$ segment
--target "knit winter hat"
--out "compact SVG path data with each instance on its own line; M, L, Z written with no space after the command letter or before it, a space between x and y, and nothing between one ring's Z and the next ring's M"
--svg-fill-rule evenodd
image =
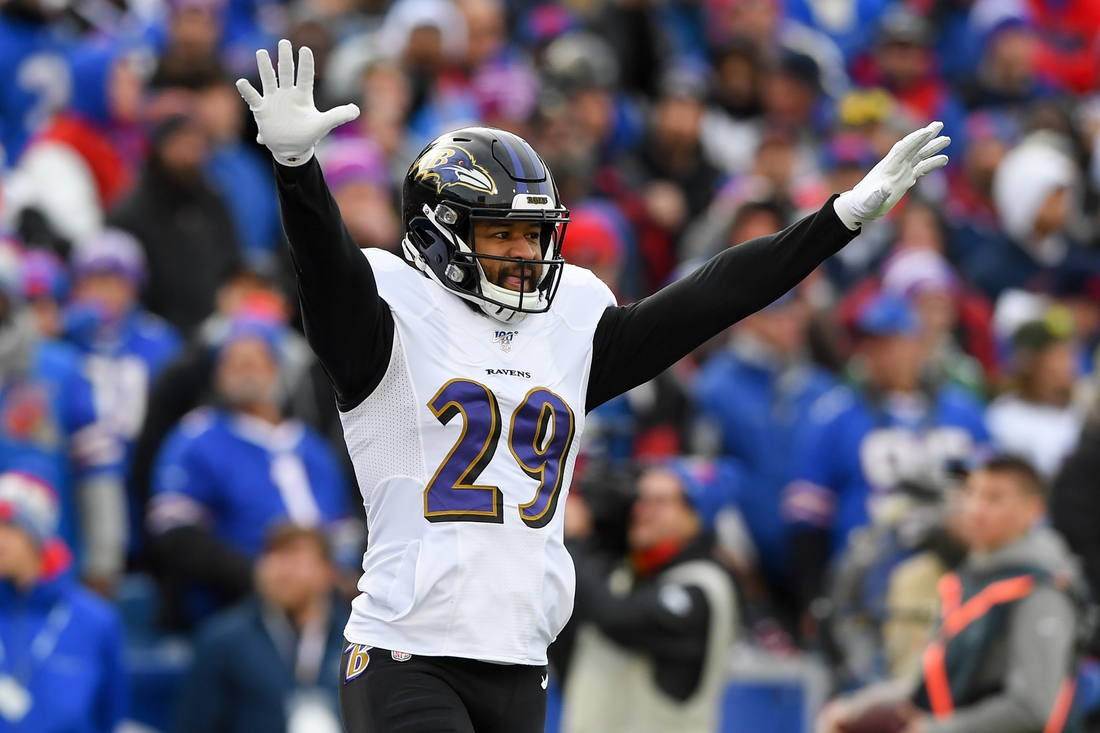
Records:
M38 547L44 546L56 534L59 517L59 505L56 493L45 481L31 474L17 471L8 471L0 475L0 523L10 524L19 527L30 536Z
M372 142L358 138L349 137L335 140L326 145L318 156L327 183L332 191L337 191L347 185L355 183L364 183L389 191L393 186L383 154Z
M907 249L899 252L890 257L884 265L882 271L882 290L910 300L922 294L931 292L953 295L960 289L959 279L946 259L937 252L930 250Z
M1063 307L1054 307L1049 310L1043 319L1025 323L1018 328L1013 335L1012 342L1015 353L1039 354L1054 344L1063 342L1073 337L1073 326L1072 315Z
M1057 189L1072 186L1076 179L1077 174L1073 161L1054 146L1042 141L1025 141L1007 154L994 174L993 189L994 203L1005 231L1012 238L1018 241L1027 241L1031 237L1035 221L1047 198Z
M143 285L146 278L146 262L144 251L136 238L122 229L106 228L102 232L77 246L72 258L72 268L77 279L96 274L115 274L124 278L136 287Z
M563 241L561 254L569 263L588 268L594 265L619 265L624 257L626 247L613 221L602 212L595 208L583 208L573 212L572 218Z
M234 317L224 341L220 345L218 351L219 358L229 346L239 341L249 339L258 341L267 347L272 357L277 364L281 363L282 347L282 341L285 334L285 326L277 320L265 317L259 317L252 315L240 315Z
M856 324L857 330L863 335L883 337L894 336L913 336L919 331L919 322L911 307L903 298L891 293L879 293L872 298L860 309Z

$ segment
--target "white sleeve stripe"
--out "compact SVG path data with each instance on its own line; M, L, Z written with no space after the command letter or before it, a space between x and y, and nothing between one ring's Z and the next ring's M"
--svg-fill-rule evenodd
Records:
M162 534L172 529L184 526L193 526L206 527L210 525L210 512L201 502L179 493L172 492L158 495L151 500L147 521L148 528L154 534Z

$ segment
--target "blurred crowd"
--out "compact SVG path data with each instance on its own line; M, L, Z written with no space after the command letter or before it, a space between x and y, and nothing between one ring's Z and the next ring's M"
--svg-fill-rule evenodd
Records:
M848 732L1069 730L1097 707L1096 638L1087 623L1092 596L1100 596L1100 393L1094 355L1100 342L1100 2L1077 0L0 0L0 169L0 731L112 731L122 724L174 731L335 731L336 663L367 532L330 385L302 335L291 262L281 229L271 161L232 82L255 73L254 52L286 37L316 53L318 108L355 101L363 115L333 132L316 153L354 241L400 253L399 185L413 156L437 134L472 123L502 127L527 138L549 163L571 215L563 256L592 270L627 304L679 278L722 250L782 229L854 185L909 130L942 119L952 159L791 293L707 344L671 370L590 414L566 521L578 572L577 617L551 651L566 730L713 730L730 645L750 646L776 658L823 658L839 695L818 725ZM168 639L184 650L173 682L141 704L136 660ZM630 700L632 723L615 718L612 700Z

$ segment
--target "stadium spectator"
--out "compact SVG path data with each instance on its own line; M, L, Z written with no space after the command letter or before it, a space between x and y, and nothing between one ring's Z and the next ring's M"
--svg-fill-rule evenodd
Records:
M346 605L334 592L336 574L326 537L316 530L292 526L275 527L255 563L255 594L236 606L212 617L197 631L195 659L177 705L175 729L182 733L338 733L342 730L336 713L336 692L343 641L343 629L349 615Z
M499 0L458 0L457 5L463 16L467 33L467 39L463 66L470 75L475 76L484 66L503 60L508 41L504 3Z
M974 79L961 89L964 101L970 109L985 109L998 110L1011 115L1021 124L1024 120L1029 104L1053 94L1055 90L1041 78L1037 66L1039 57L1035 35L1024 13L1019 13L1020 8L1007 7L999 14L992 3L987 3L985 12L975 14L971 25L977 36L975 40L981 53Z
M636 149L643 136L644 128L637 111L627 95L619 91L620 67L612 49L604 38L588 31L574 30L555 38L545 49L542 68L552 83L566 95L568 102L567 118L571 121L569 134L574 137L574 144L597 157L592 163L604 163L615 159L625 152Z
M64 313L64 338L82 351L82 372L92 384L98 420L122 441L129 456L144 420L149 391L160 372L182 347L181 337L169 324L139 307L138 294L146 278L145 260L140 244L124 231L107 228L92 240L83 244L73 257L73 293Z
M866 303L858 318L859 341L857 355L852 364L858 375L857 385L838 387L818 399L810 409L809 434L795 466L792 482L783 490L781 510L785 519L794 525L791 532L791 558L796 596L805 610L824 592L824 573L830 556L845 549L852 530L866 525L877 501L906 481L938 489L946 479L952 463L968 463L989 442L980 403L955 386L930 383L922 379L927 358L919 334L919 321L909 305L896 296L884 294ZM813 623L808 621L807 632L814 632Z
M616 293L621 292L622 287L620 282L627 254L625 245L614 221L604 212L597 208L587 209L573 209L569 230L570 235L563 244L562 255L568 262L590 270Z
M845 55L829 35L829 31L816 24L815 12L806 13L807 6L798 1L789 5L771 0L712 0L705 5L706 35L713 45L719 46L736 38L745 38L759 49L762 57L770 66L789 52L805 55L812 58L819 69L823 71L822 79L832 95L841 94L848 84ZM873 19L882 8L877 2L859 4L862 10L870 11L868 18ZM859 32L873 33L875 25L872 21L860 27ZM838 12L831 20L841 20L842 16ZM828 20L825 25L834 24Z
M948 574L938 583L943 615L934 637L923 653L922 670L916 684L868 688L853 699L838 701L824 710L820 724L825 731L906 729L935 733L974 733L991 730L1025 733L1065 729L1072 725L1076 654L1084 584L1060 535L1037 523L1045 511L1045 490L1041 478L1027 462L1013 458L994 459L969 477L961 496L961 527L971 551L957 573Z
M912 201L899 220L899 240L875 277L868 278L848 293L839 306L838 313L844 326L854 328L860 310L881 290L911 304L920 322L921 337L928 357L926 375L938 381L948 381L969 390L979 399L985 400L987 377L997 375L997 356L991 325L994 310L981 294L968 289L947 260L935 249L925 248L925 244L934 244L939 233L934 231L930 237L919 232L928 225L918 223L929 211Z
M1072 189L1079 175L1075 163L1047 138L1034 137L1027 139L1003 158L994 175L992 193L1002 230L988 235L983 241L969 245L968 250L957 252L959 264L964 274L994 300L1006 289L1022 288L1038 292L1052 292L1060 279L1076 275L1094 275L1098 269L1096 254L1073 241L1067 228L1073 211Z
M63 337L80 351L81 372L91 385L97 428L115 439L123 451L122 466L127 477L134 450L144 419L151 387L160 372L182 347L182 340L173 327L140 307L137 297L146 276L144 254L135 238L120 230L107 228L90 241L83 243L73 257L74 284L71 299L63 311ZM132 488L128 485L127 500L130 549L136 548L142 525L141 506Z
M470 79L481 120L488 126L509 130L521 135L532 136L536 129L529 123L538 104L539 83L534 71L520 58L502 54L496 62L485 65Z
M70 285L68 272L65 263L56 255L46 250L31 250L24 255L21 265L21 279L19 295L30 307L34 315L37 330L44 338L55 339L60 337L64 327L62 307L68 295Z
M270 527L283 522L330 531L343 567L357 562L361 548L348 512L349 489L334 455L321 436L299 421L283 419L279 404L279 331L268 323L254 319L239 319L218 353L215 382L222 407L200 409L188 414L162 444L154 471L148 522L165 575L165 625L185 626L216 607L241 598L252 586L251 566ZM198 587L203 593L186 593Z
M837 384L834 376L809 361L806 339L810 308L799 294L792 293L737 325L727 348L716 353L702 366L694 384L694 401L701 416L695 437L695 450L740 459L745 470L744 486L738 505L757 549L763 575L775 606L792 621L795 604L790 586L789 526L780 514L781 490L793 479L794 465L803 450L811 406Z
M65 544L56 536L60 509L57 496L51 486L28 474L8 471L0 474L0 648L3 654L3 690L0 694L0 729L15 731L113 733L124 720L129 704L129 689L121 623L114 608L78 585L70 572L71 557Z
M819 63L811 56L804 53L789 51L783 53L777 64L766 75L762 97L766 122L771 131L795 137L804 145L812 145L811 140L820 130L815 116L824 93Z
M778 137L764 139L758 149L752 172L731 179L718 190L706 212L695 220L683 234L681 248L682 260L675 273L677 279L699 268L711 257L725 249L745 242L758 236L779 231L784 227L789 209L785 193L772 196L772 192L785 191L792 175L794 151L788 140Z
M218 403L214 376L219 348L231 331L234 320L241 317L258 318L276 324L285 324L288 306L286 298L271 281L248 269L241 269L218 289L216 312L205 320L183 352L164 368L150 395L146 418L134 453L130 481L138 502L137 514L143 517L150 490L150 478L157 452L164 438L186 414L198 407ZM347 456L331 386L301 334L286 328L280 341L280 393L283 411L305 422L323 433L340 456Z
M964 109L944 80L937 74L931 49L933 30L928 21L899 4L882 14L873 51L865 62L856 64L855 77L862 87L882 87L891 94L904 114L917 123L927 120L940 120L945 123L945 133L957 138L962 132Z
M407 125L414 140L413 147L418 150L443 129L452 129L477 119L476 103L465 77L455 69L462 61L467 42L467 30L462 14L451 0L399 0L390 6L379 32L378 39L392 56L400 58L411 83L412 98Z
M762 109L761 97L764 71L759 52L753 45L743 40L735 40L725 45L714 53L715 75L711 102L701 121L700 140L710 162L726 173L744 173L750 169L755 151L763 134L761 121Z
M952 258L966 257L971 242L980 241L999 229L1000 225L993 195L994 177L1002 161L1014 143L1016 135L1015 127L1007 116L992 112L982 111L969 115L964 126L964 136L967 144L960 159L961 163L949 173L949 194L945 202L945 213L952 230Z
M727 655L738 615L732 579L712 557L712 539L701 530L701 521L680 477L673 471L657 467L642 473L628 531L629 559L609 570L585 550L584 539L592 533L591 517L582 500L572 499L567 508L567 534L573 541L570 548L577 568L577 590L573 623L579 627L564 692L563 730L567 733L598 733L665 731L701 732L715 729Z
M120 43L85 43L72 52L70 61L73 95L67 111L53 118L33 140L18 161L18 166L4 193L5 219L19 224L22 236L30 243L53 248L62 253L99 233L109 212L131 188L145 153L142 123L144 85L137 59Z
M685 226L706 209L718 180L719 173L706 159L700 143L700 129L706 92L705 79L689 67L684 66L671 69L662 81L660 96L655 103L646 142L639 151L620 161L618 167L629 184L644 200L646 222L653 229L652 244L643 250L647 266L647 278L653 285L665 281L681 256L678 243Z
M707 92L706 79L699 70L686 64L669 70L662 82L659 96L654 107L649 140L643 149L646 153L642 163L648 181L668 181L674 183L684 196L682 222L671 216L657 216L651 205L651 214L669 230L675 231L702 212L712 195L719 174L706 160L700 145L700 126Z
M142 243L148 266L148 279L141 298L151 312L162 317L187 336L213 310L216 290L235 270L240 258L233 220L222 198L213 191L203 172L208 155L208 142L202 130L194 120L184 116L172 116L157 127L149 160L138 184L111 214L111 224L133 234Z
M995 446L998 450L1026 458L1048 482L1055 477L1065 459L1075 447L1082 427L1083 414L1073 400L1078 374L1077 345L1073 337L1073 325L1067 312L1057 308L1043 320L1026 323L1018 328L1013 337L1013 362L1010 376L1011 390L993 401L987 412L987 422Z
M244 258L252 267L273 269L276 250L281 242L282 235L273 176L267 161L252 148L242 141L243 114L235 88L223 76L215 75L205 80L195 99L195 114L210 142L211 152L204 171L215 190L221 195L233 216L237 238Z
M219 73L221 66L218 55L218 47L223 31L225 9L227 3L222 0L173 0L169 7L166 44L157 61L157 66L151 80L151 86L161 89L173 87L198 88L206 78Z
M412 149L406 122L413 101L411 83L405 68L391 58L370 59L361 72L360 86L363 112L359 119L351 124L357 126L359 134L375 146L384 155L391 181L400 180L405 171L407 161L415 156L417 151Z

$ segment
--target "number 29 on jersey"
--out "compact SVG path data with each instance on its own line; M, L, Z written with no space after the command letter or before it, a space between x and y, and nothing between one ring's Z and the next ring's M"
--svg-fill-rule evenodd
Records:
M476 484L481 473L495 457L502 430L502 421L496 396L488 387L472 380L454 379L444 384L427 405L440 424L447 425L458 415L463 421L460 436L427 484L424 496L426 518L433 522L462 521L504 523L503 495L499 487ZM538 481L538 488L532 500L519 506L520 519L531 528L541 528L550 522L555 513L563 482L565 462L575 434L575 416L563 399L549 390L539 387L529 391L511 416L508 443L511 457L526 475Z

